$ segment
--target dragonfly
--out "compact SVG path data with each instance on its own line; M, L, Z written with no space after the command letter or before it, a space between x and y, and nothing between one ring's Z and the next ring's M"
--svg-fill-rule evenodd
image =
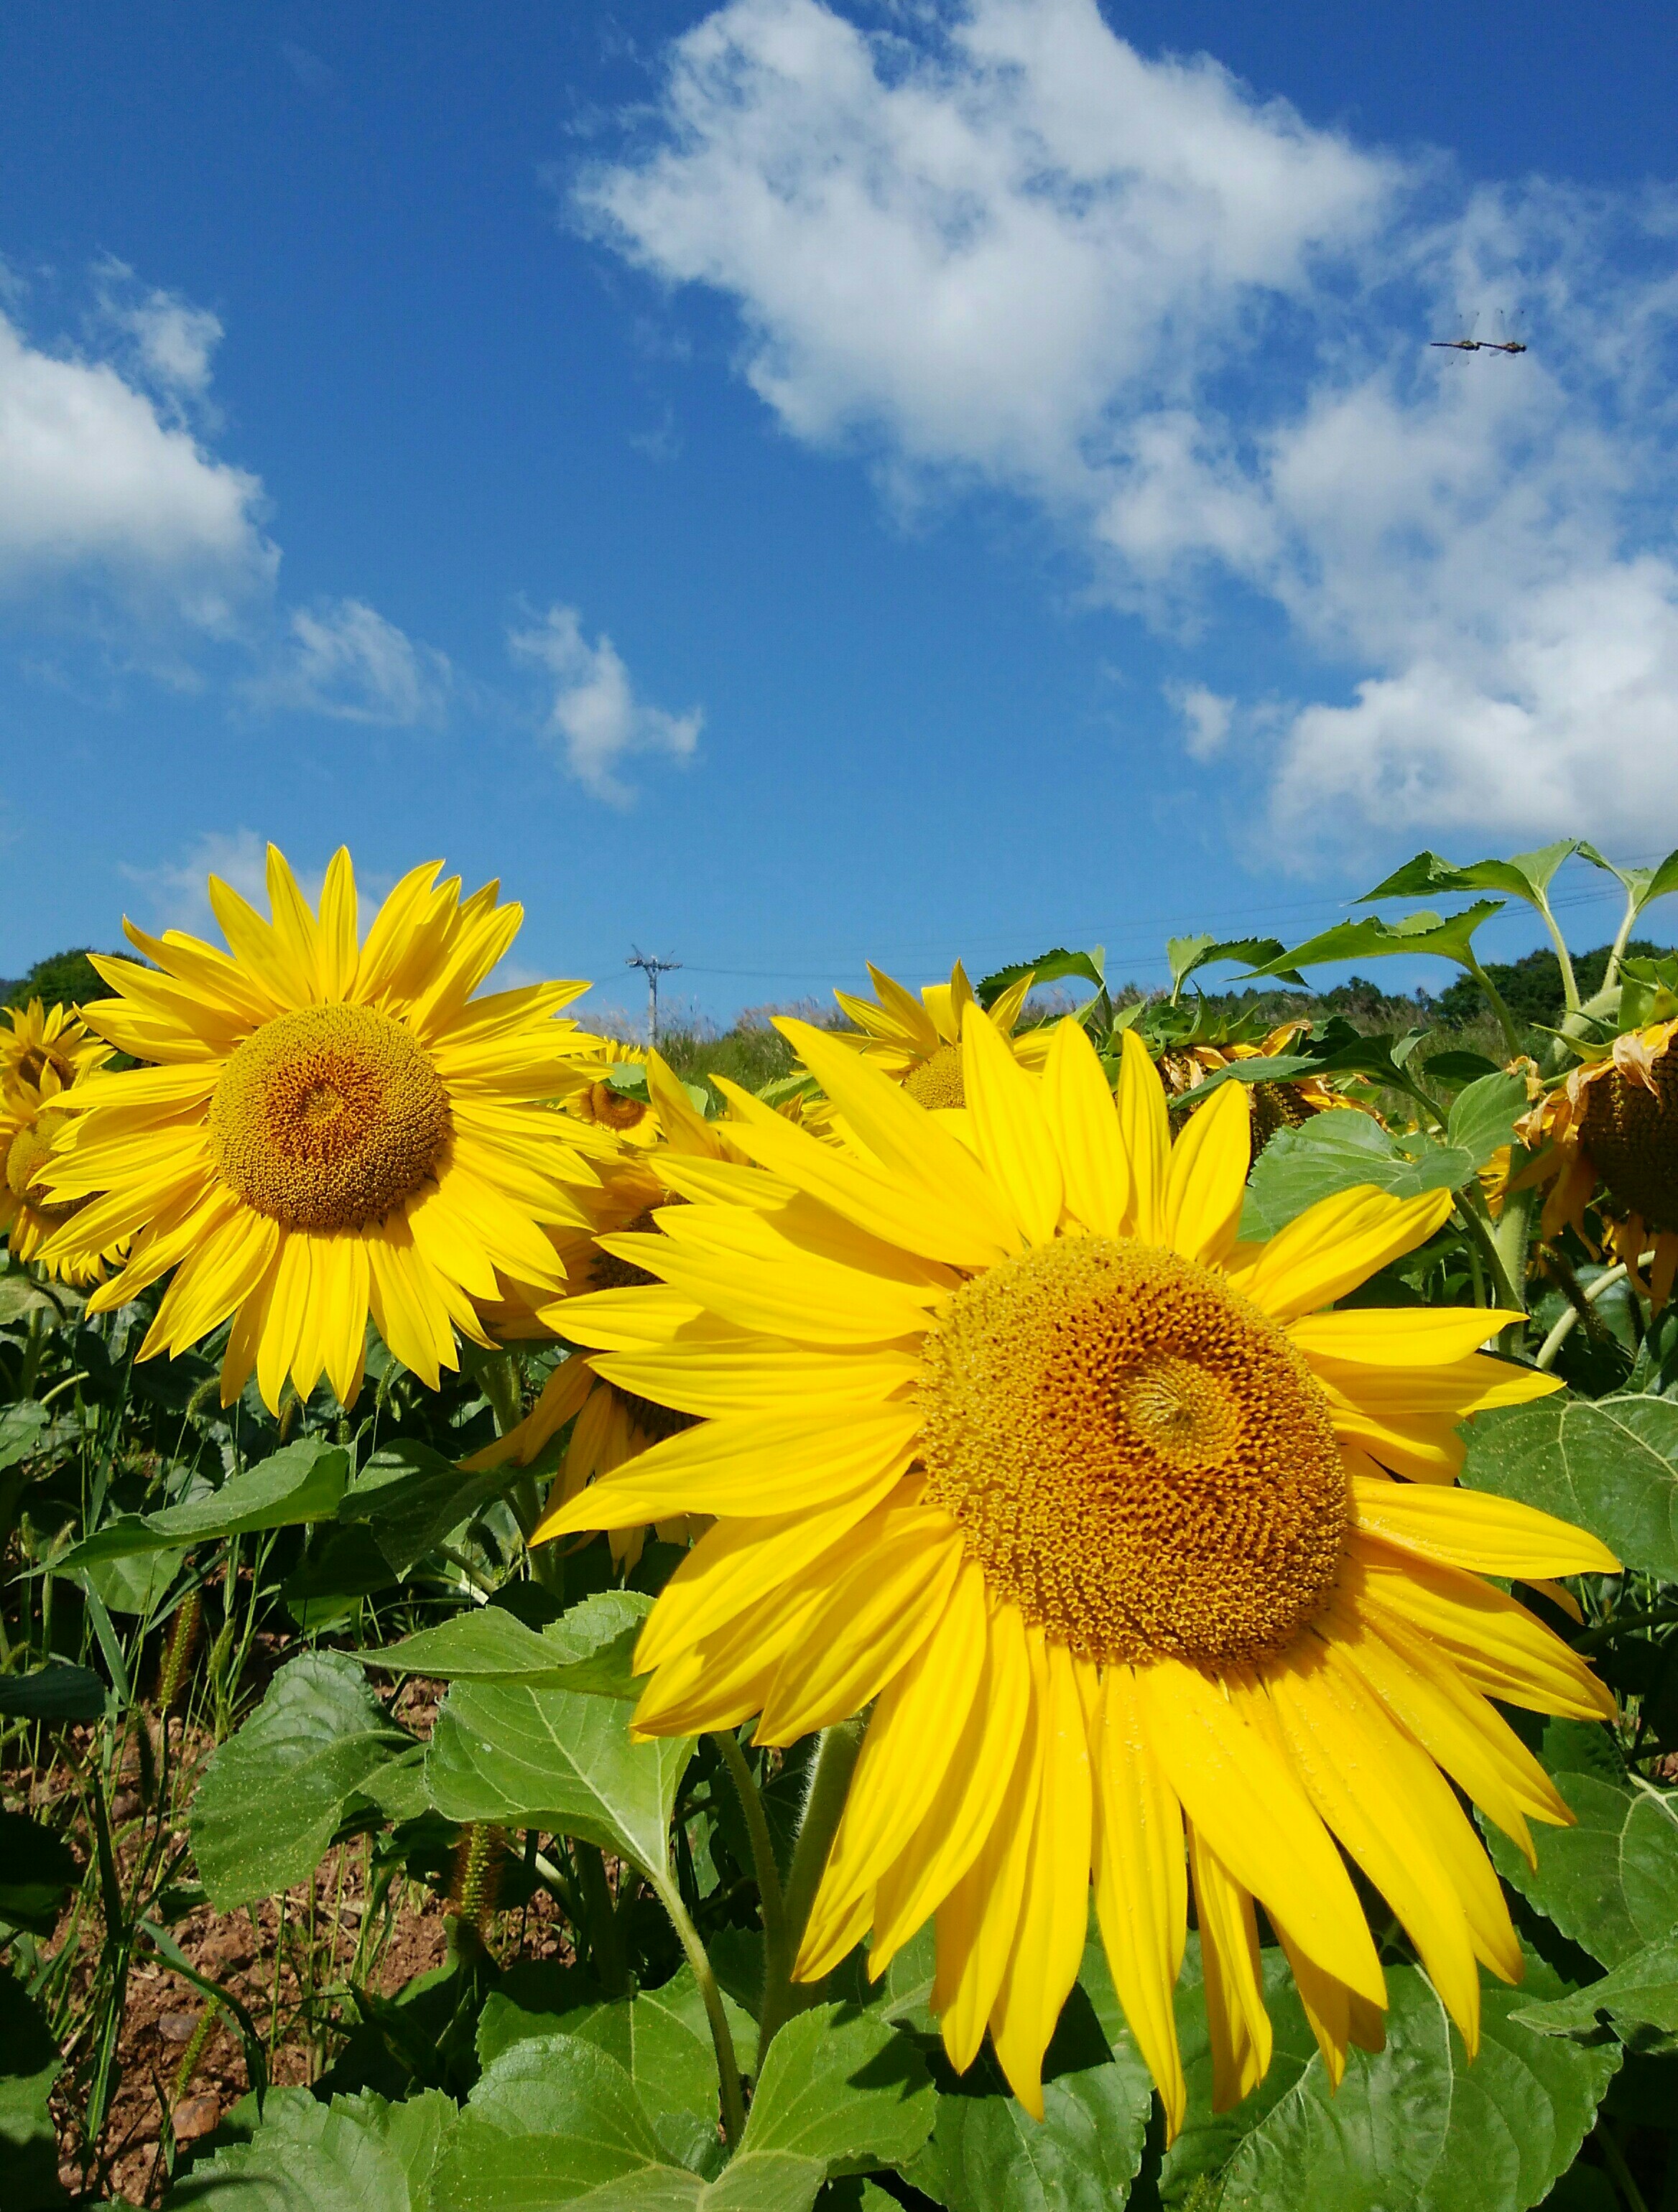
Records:
M1480 350L1485 343L1472 335L1479 318L1475 315L1458 321L1455 336L1451 339L1430 341L1430 346L1434 349L1454 349L1466 352Z
M1463 351L1492 350L1511 356L1525 353L1529 348L1519 333L1523 318L1518 314L1511 319L1500 311L1496 319L1497 337L1480 337L1474 335L1478 320L1477 314L1458 324L1456 335L1450 339L1429 341L1431 348Z

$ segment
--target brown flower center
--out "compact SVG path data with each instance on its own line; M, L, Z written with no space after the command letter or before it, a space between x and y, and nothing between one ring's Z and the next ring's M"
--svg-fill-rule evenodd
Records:
M927 1498L951 1512L993 1589L1076 1650L1097 1660L1146 1660L1165 1656L1221 1665L1281 1652L1326 1600L1339 1566L1349 1518L1348 1486L1325 1395L1285 1334L1215 1273L1166 1249L1095 1237L1061 1239L1000 1264L958 1291L927 1345L921 1389Z
M1649 1231L1678 1231L1678 1056L1669 1048L1655 1059L1649 1071L1654 1091L1614 1070L1585 1085L1582 1136L1584 1146L1614 1201L1628 1212L1638 1214Z
M906 1077L903 1088L919 1103L930 1110L965 1106L965 1097L961 1045L945 1042Z
M252 1207L290 1228L321 1231L362 1228L385 1218L423 1188L442 1161L453 1133L447 1092L423 1048L405 1027L369 1007L319 1004L279 1016L237 1047L229 1058L211 1101L209 1124L212 1154L222 1178Z

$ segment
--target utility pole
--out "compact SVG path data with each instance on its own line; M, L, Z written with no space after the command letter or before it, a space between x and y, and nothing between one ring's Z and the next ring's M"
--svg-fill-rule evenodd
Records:
M658 980L660 974L681 969L683 963L668 957L661 958L642 955L637 946L624 964L643 970L647 975L649 994L649 1016L648 1020L649 1046L656 1050L658 1042Z

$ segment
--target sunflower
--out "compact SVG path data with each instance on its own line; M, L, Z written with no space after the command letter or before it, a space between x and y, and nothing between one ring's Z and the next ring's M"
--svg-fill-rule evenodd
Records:
M683 1201L682 1188L709 1164L739 1157L692 1107L673 1073L655 1052L638 1056L647 1070L648 1099L645 1115L623 1133L635 1149L600 1168L600 1188L579 1194L590 1226L549 1231L565 1279L560 1298L525 1285L482 1318L502 1341L566 1336L569 1300L579 1295L654 1284L656 1278L603 1249L599 1238L614 1232L651 1229L654 1211ZM695 1418L611 1383L598 1374L591 1355L573 1350L549 1375L530 1414L489 1446L462 1463L467 1473L532 1463L568 1423L574 1423L550 1498L554 1508L656 1443L695 1425ZM632 1567L641 1554L645 1526L611 1531L611 1550L618 1564ZM690 1533L686 1516L660 1517L656 1532L667 1541L684 1541Z
M567 1102L567 1111L576 1118L611 1132L627 1145L638 1147L657 1145L661 1134L658 1114L651 1101L614 1088L608 1079L612 1066L647 1066L649 1058L648 1049L604 1036L590 1036L587 1058L577 1060L578 1070L588 1079Z
M1318 1076L1244 1085L1252 1121L1255 1152L1282 1127L1299 1127L1319 1113L1337 1109L1367 1111ZM1159 1061L1160 1073L1173 1097L1187 1093L1222 1067L1247 1060L1277 1057L1286 1053L1301 1031L1311 1025L1305 1018L1281 1024L1259 1043L1206 1044L1165 1050Z
M19 1083L40 1091L47 1071L52 1071L60 1089L70 1087L81 1075L98 1066L110 1057L109 1047L88 1030L75 1010L56 1003L49 1011L40 999L33 999L24 1010L3 1009L8 1026L0 1030L0 1093Z
M855 1031L837 1033L907 1091L917 1103L930 1109L961 1108L966 1104L962 1036L965 1008L977 1002L960 960L956 961L948 983L923 985L919 1002L899 983L869 963L877 995L873 1000L836 990L836 1001L857 1025ZM1014 1029L1034 978L1028 973L1001 994L989 1010L991 1024L1024 1066L1041 1068L1049 1049L1050 1030L1041 1024L1016 1036Z
M994 1024L970 1006L961 1034L974 1148L830 1036L783 1024L866 1152L836 1155L731 1085L734 1138L758 1163L641 1232L604 1236L602 1248L659 1282L572 1301L565 1326L611 1382L702 1419L559 1508L540 1534L629 1525L679 1509L717 1516L662 1592L637 1644L643 1735L730 1729L757 1715L758 1741L777 1746L873 1708L797 1966L815 1978L872 1930L871 1973L936 1916L935 2006L951 2063L965 2069L986 2033L1020 2102L1041 2114L1041 2061L1082 1954L1090 1880L1116 1988L1176 2130L1186 2100L1171 2002L1194 1888L1220 2110L1262 2079L1270 2056L1255 1907L1282 1942L1333 2080L1352 2042L1378 2046L1385 1985L1341 1847L1388 1898L1472 2051L1478 2039L1478 1962L1513 1980L1522 1962L1498 1882L1451 1783L1529 1852L1529 1822L1571 1817L1544 1771L1489 1700L1595 1718L1613 1707L1582 1660L1486 1577L1541 1577L1615 1566L1594 1538L1519 1504L1454 1489L1463 1415L1549 1392L1554 1379L1476 1350L1516 1316L1480 1310L1328 1310L1444 1222L1448 1194L1401 1200L1366 1187L1320 1201L1265 1244L1237 1243L1251 1128L1239 1095L1220 1089L1171 1143L1164 1091L1140 1040L1127 1035L1116 1097L1079 1024L1056 1024L1041 1079L1019 1068Z
M1584 1215L1600 1185L1606 1194L1596 1209L1604 1223L1607 1243L1658 1310L1669 1299L1678 1269L1678 1054L1673 1050L1678 1020L1669 1020L1618 1036L1602 1057L1575 1068L1519 1125L1518 1133L1537 1158L1510 1183L1516 1190L1532 1182L1548 1182L1540 1232L1547 1240L1571 1224L1594 1251ZM1647 1285L1641 1276L1642 1256L1652 1244L1653 1260Z
M499 1297L504 1275L558 1287L563 1279L544 1227L584 1219L575 1191L599 1182L584 1155L616 1148L550 1105L579 1084L556 1012L587 986L558 981L473 997L515 936L522 915L489 884L462 901L459 878L437 882L441 862L416 868L390 893L362 943L350 854L340 849L327 871L317 916L281 855L268 848L269 921L213 875L209 896L230 952L172 930L155 939L125 923L129 938L155 966L100 957L94 964L116 994L85 1010L100 1035L148 1066L82 1078L46 1183L56 1201L90 1200L52 1238L46 1258L74 1262L131 1237L128 1263L89 1303L106 1311L174 1271L139 1356L179 1352L233 1317L222 1373L222 1402L232 1403L254 1370L265 1402L276 1410L288 1375L305 1399L325 1373L346 1407L359 1389L368 1313L391 1352L432 1387L457 1358L455 1331L487 1344L473 1302Z
M56 1063L49 1059L40 1067L38 1082L15 1079L0 1090L0 1230L6 1231L9 1252L14 1263L41 1261L47 1243L76 1212L79 1201L58 1202L40 1178L71 1116L62 1102L64 1091L74 1086L60 1081ZM108 1264L120 1255L119 1239L103 1250L45 1261L47 1272L56 1278L83 1288L102 1279ZM95 1046L100 1059L108 1056L102 1046Z

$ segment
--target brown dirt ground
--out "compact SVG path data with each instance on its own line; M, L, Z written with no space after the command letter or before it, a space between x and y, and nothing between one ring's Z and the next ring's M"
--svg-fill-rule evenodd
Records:
M119 2047L119 2083L98 2145L83 2144L71 2098L56 2094L64 2185L82 2205L119 2200L145 2208L161 2205L167 2182L167 2135L184 2144L210 2133L250 2087L238 2026L224 2008L206 2034L196 2033L210 2001L185 1978L151 1960L131 1966ZM201 1905L169 1930L193 1968L241 2000L268 2048L270 2079L278 2085L307 2085L330 2066L355 2015L344 1990L368 1914L368 1844L363 1838L329 1853L312 1883L252 1907L219 1915ZM392 1889L386 1927L375 1930L360 1971L365 1985L387 1996L445 1960L447 1901L423 1883L399 1877ZM516 1957L569 1956L564 1923L541 1893L526 1912L502 1914L487 1933L491 1953L504 1965ZM112 1804L120 1871L137 1851L142 1814L132 1748ZM72 1998L84 1998L94 1975L103 1936L95 1889L77 1934ZM397 1717L416 1735L429 1735L441 1686L409 1681L393 1704ZM184 1809L210 1743L199 1735L178 1752L173 1837L185 1841ZM33 1792L33 1775L15 1770L3 1776L5 1803L43 1814L51 1801ZM69 1831L71 1846L87 1861L91 1841L79 1826Z

